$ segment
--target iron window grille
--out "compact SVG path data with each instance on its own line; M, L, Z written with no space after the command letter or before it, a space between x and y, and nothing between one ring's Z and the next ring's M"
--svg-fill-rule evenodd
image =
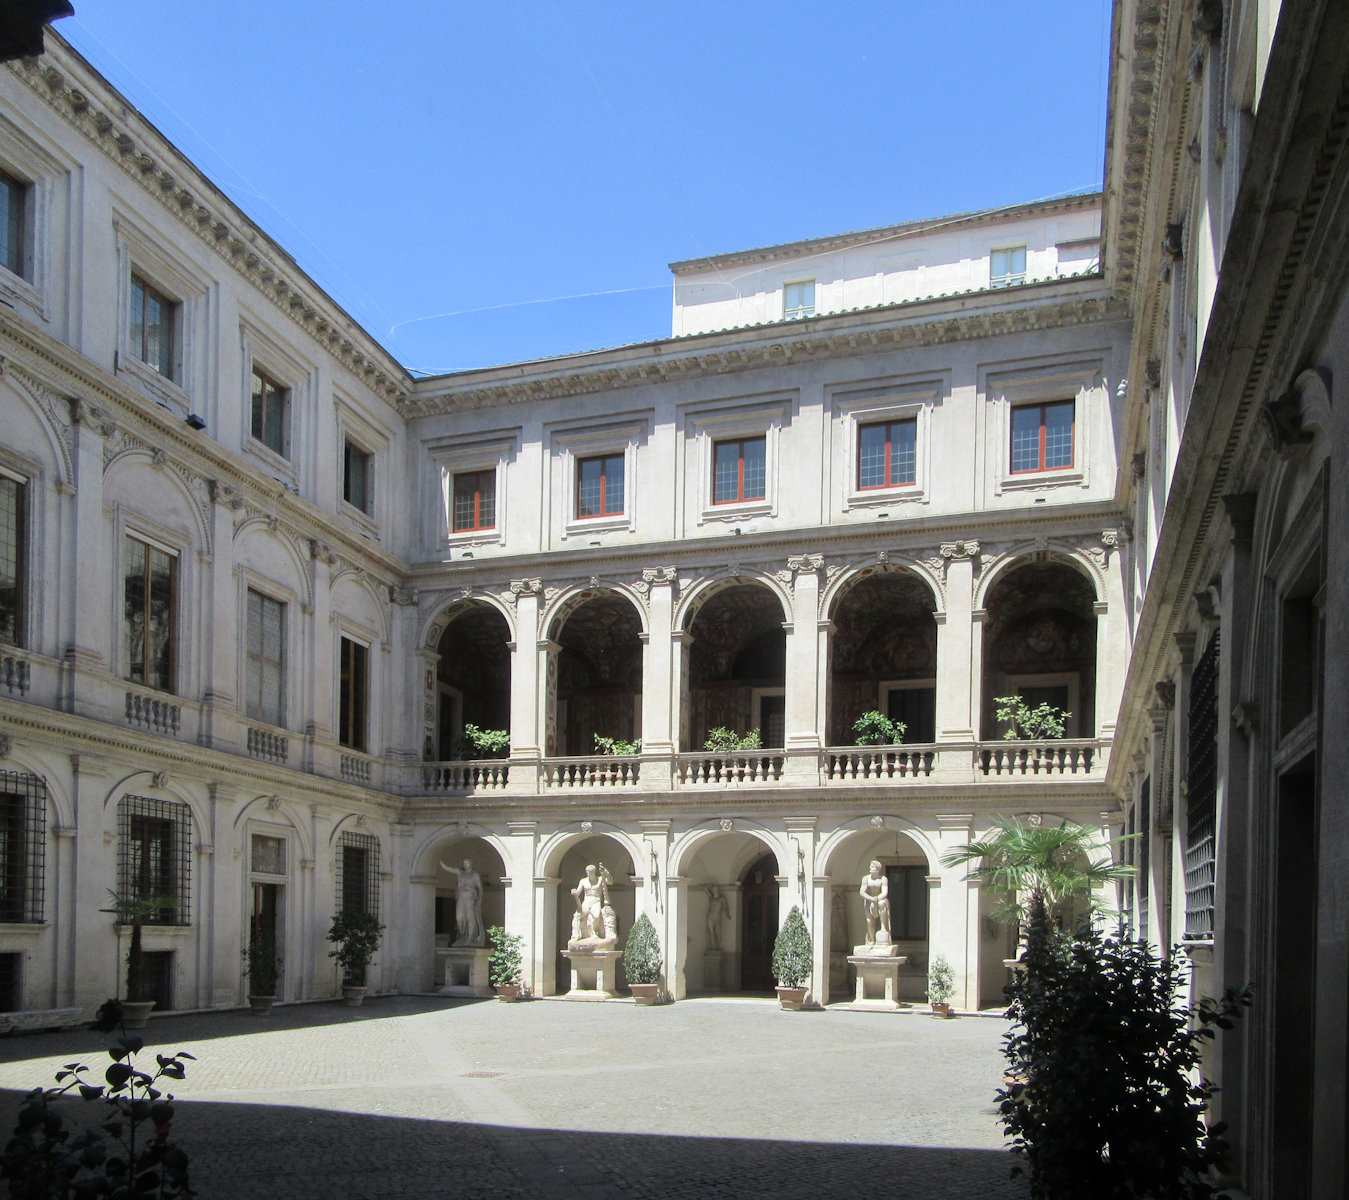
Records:
M144 923L166 925L190 925L190 854L191 814L187 803L127 795L120 802L118 808L119 857L118 886L121 897L132 902L165 896L176 902L174 907L154 912Z
M0 921L11 923L40 923L43 919L47 789L45 779L19 772L0 772Z
M379 918L379 874L380 848L378 839L373 835L344 832L339 837L335 867L336 883L336 901L339 912L364 913Z
M1188 717L1188 747L1186 843L1184 853L1185 887L1185 939L1210 939L1214 933L1216 870L1216 798L1218 714L1219 635L1216 631L1193 671Z
M26 588L26 482L0 474L0 642L20 646L24 628L24 595Z

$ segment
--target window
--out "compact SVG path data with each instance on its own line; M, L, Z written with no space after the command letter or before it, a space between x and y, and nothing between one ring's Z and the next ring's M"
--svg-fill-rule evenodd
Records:
M379 917L379 841L373 835L344 832L339 837L335 866L336 882L336 901L339 912L365 913Z
M761 436L715 443L714 451L714 479L713 502L717 504L764 499L766 494L766 439Z
M24 597L26 586L26 483L5 475L0 475L0 642L16 645L21 644L24 630Z
M886 871L889 881L889 895L891 910L892 938L896 941L921 941L927 939L929 888L927 881L927 867L919 865L888 866Z
M123 651L124 657L123 677L130 681L163 691L173 691L174 681L175 589L176 557L135 537L127 537L125 547Z
M373 511L373 455L363 450L347 438L344 443L343 474L343 500L368 515Z
M246 665L245 702L246 716L278 726L284 725L285 653L285 604L251 589L247 593L245 661Z
M625 507L625 459L622 453L579 460L577 468L576 516L581 518L623 514Z
M364 752L367 746L366 723L367 719L368 647L347 637L342 637L340 647L339 741L341 745Z
M148 924L185 925L190 924L190 865L189 848L191 824L190 810L185 803L128 795L120 801L118 808L118 834L119 844L118 889L122 897L131 901L162 897L174 900L175 906L158 910L146 919Z
M255 366L252 372L251 411L251 436L283 458L288 457L289 390Z
M990 255L990 287L996 288L1011 286L1024 283L1026 278L1026 247L1024 245L991 250Z
M0 921L11 923L40 923L43 919L44 853L45 844L46 786L43 778L16 772L0 772Z
M1011 455L1010 468L1012 473L1072 468L1074 459L1074 400L1014 406L1011 411Z
M886 697L886 713L891 719L904 723L906 729L902 739L902 743L924 745L936 742L935 704L936 686L924 686L893 686Z
M783 315L786 320L806 318L815 315L815 283L813 279L786 283L783 289Z
M130 352L166 379L174 379L175 330L177 305L134 273L131 278Z
M904 420L864 425L858 429L858 489L913 485L916 481L916 419L910 418Z
M478 471L455 474L453 478L452 528L455 532L495 528L495 513L496 469Z
M29 186L4 172L0 172L0 265L15 275L26 278L26 247Z

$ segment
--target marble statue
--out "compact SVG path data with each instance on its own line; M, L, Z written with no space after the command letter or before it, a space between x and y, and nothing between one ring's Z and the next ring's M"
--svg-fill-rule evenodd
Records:
M597 949L616 945L618 932L616 915L610 901L609 890L613 878L603 864L585 866L585 875L571 892L577 904L573 917L571 938L568 944L568 949Z
M723 924L729 917L729 907L727 899L718 886L714 884L708 886L707 935L707 951L722 951Z
M891 945L890 907L888 897L888 880L879 861L874 859L869 865L869 873L862 878L858 893L863 897L866 920L865 944L870 945Z
M461 868L452 867L442 861L440 865L443 870L456 877L456 935L452 946L486 947L487 941L481 910L483 883L481 876L471 868L471 859L465 858Z

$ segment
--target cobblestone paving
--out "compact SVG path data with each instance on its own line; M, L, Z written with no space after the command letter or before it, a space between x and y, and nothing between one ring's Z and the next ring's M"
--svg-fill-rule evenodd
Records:
M878 1196L938 1200L1022 1200L1024 1187L1012 1183L992 1100L1000 1070L1001 1021L975 1018L938 1022L917 1014L783 1013L772 1001L696 1000L645 1010L627 1003L581 1004L549 1001L512 1005L390 997L353 1010L335 1004L283 1007L264 1019L244 1013L166 1016L151 1020L147 1050L188 1050L198 1058L178 1092L175 1138L190 1152L194 1184L203 1200L429 1200L433 1197L539 1197L545 1200L668 1200ZM0 1118L8 1131L19 1096L74 1059L97 1064L107 1039L77 1030L0 1041Z

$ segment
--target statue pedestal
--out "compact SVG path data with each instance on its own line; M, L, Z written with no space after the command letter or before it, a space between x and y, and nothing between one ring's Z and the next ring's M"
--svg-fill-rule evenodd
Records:
M854 952L847 960L855 968L856 980L854 1005L883 1010L897 1010L902 1007L897 998L899 968L908 963L908 958L898 954L898 946L874 944L854 947Z
M617 997L617 969L623 952L611 949L596 950L586 949L571 949L560 952L571 964L571 990L566 994L566 999L598 1001Z
M458 996L489 997L494 994L490 983L489 962L492 953L492 949L467 946L455 946L436 949L437 959L443 968L443 984L439 994Z
M725 977L725 968L726 956L722 950L707 950L703 956L703 990L710 992L721 992L727 988Z

